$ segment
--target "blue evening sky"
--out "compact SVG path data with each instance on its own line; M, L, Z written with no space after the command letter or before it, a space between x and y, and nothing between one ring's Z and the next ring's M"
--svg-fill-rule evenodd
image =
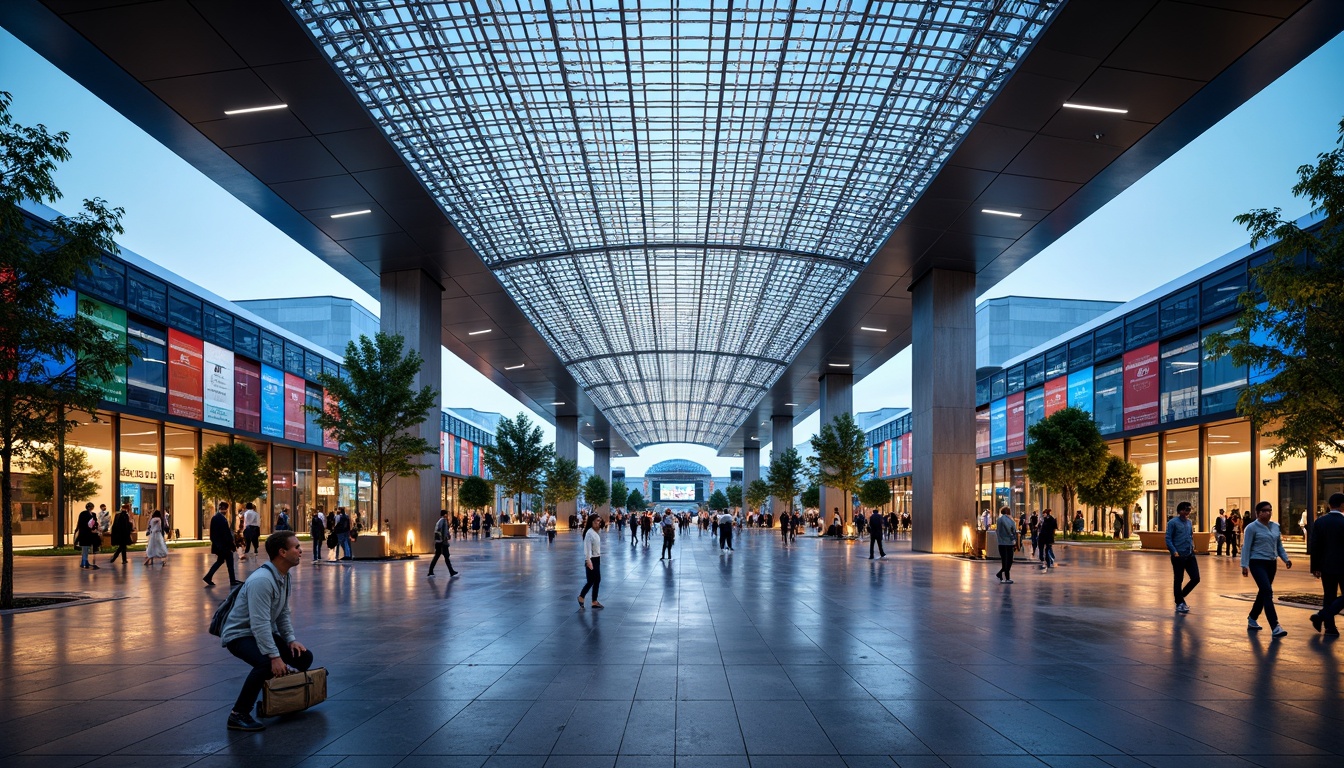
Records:
M1337 80L1344 69L1344 38L1335 39L1108 204L984 296L1032 295L1127 301L1245 243L1246 235L1231 217L1256 207L1281 207L1290 218L1307 214L1307 204L1290 196L1296 168L1333 147L1344 112L1344 91ZM101 197L126 210L123 246L228 299L326 295L350 297L377 312L377 302L10 35L0 29L0 88L13 94L12 115L19 124L38 124L70 132L73 157L56 175L65 199L53 207L71 213L84 198ZM523 406L445 350L443 370L444 404L512 414ZM910 357L908 349L855 386L855 411L910 404ZM668 445L645 449L639 456L612 459L635 477L652 463L676 456L701 462L719 476L741 462L717 458L712 450L698 446ZM803 441L818 429L815 414L795 429L795 440ZM591 463L591 452L580 448L580 463Z

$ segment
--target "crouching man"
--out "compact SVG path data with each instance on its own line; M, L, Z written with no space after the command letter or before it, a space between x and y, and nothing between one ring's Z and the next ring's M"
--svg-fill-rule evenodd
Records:
M269 561L248 576L225 622L220 638L229 652L252 667L227 721L227 727L234 730L255 731L263 730L265 726L252 716L252 710L266 680L287 674L290 667L304 672L313 665L313 654L295 638L288 603L290 589L288 572L302 561L301 545L294 531L285 530L270 534L264 545Z

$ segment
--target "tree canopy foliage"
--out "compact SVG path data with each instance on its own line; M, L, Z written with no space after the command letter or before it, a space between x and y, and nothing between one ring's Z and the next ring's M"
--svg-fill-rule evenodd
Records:
M591 505L594 512L609 502L610 498L609 484L601 477L595 474L589 476L584 484L584 498Z
M245 442L216 443L203 452L194 472L199 492L204 497L229 502L231 519L238 503L264 498L268 490L267 474L262 456Z
M767 501L771 495L770 487L767 481L757 478L750 482L743 493L743 500L748 507L759 510Z
M643 512L648 505L639 489L632 489L629 494L625 506L631 512Z
M495 493L493 485L482 477L473 475L464 479L458 488L457 497L459 504L466 509L475 511L486 508L495 500Z
M819 509L820 505L820 487L818 483L812 482L801 492L800 501L804 509Z
M743 489L741 485L733 484L726 487L725 494L730 507L739 508L743 506Z
M92 499L102 489L97 480L98 474L90 462L86 450L76 446L67 446L64 451L64 470L61 477L61 490L67 504ZM37 466L40 471L28 476L25 485L28 492L37 498L49 502L55 499L55 477L58 460L56 453L44 451L37 454Z
M716 489L708 500L707 505L711 510L718 511L722 511L727 510L730 506L729 499L721 489Z
M1119 457L1112 454L1107 460L1104 472L1095 482L1080 484L1077 489L1077 497L1082 503L1107 510L1127 509L1141 497L1144 489L1142 474L1137 466Z
M807 459L814 479L818 484L840 490L844 494L842 512L847 518L852 507L851 497L857 494L865 476L871 472L866 435L852 415L846 411L835 417L830 423L822 425L820 433L812 437L810 442L815 454Z
M613 508L624 509L629 496L629 492L623 480L617 479L612 482L610 494L610 503Z
M483 461L495 482L506 494L517 498L517 508L521 509L521 498L523 494L540 494L545 475L554 457L554 447L545 443L541 427L533 422L521 410L514 418L501 418L497 426L494 445L486 445L483 450Z
M1061 494L1065 505L1064 520L1070 520L1073 512L1075 491L1079 486L1096 484L1105 473L1111 453L1090 414L1076 407L1067 407L1032 425L1028 432L1031 441L1027 447L1027 473L1032 483Z
M858 493L858 498L861 505L870 508L878 508L884 506L890 501L892 496L890 486L887 481L876 478L871 478L863 482Z
M547 468L544 481L543 494L547 504L553 506L575 500L579 494L581 482L581 473L575 460L556 456Z
M788 511L792 512L795 499L802 490L805 479L804 463L795 447L791 447L775 454L768 469L766 481L773 496L786 504Z

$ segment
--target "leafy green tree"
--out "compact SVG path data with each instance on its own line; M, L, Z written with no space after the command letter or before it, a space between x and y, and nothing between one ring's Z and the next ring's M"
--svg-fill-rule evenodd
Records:
M851 413L845 412L837 416L828 424L823 424L819 434L812 437L810 442L815 454L808 459L813 477L820 484L843 491L843 502L840 508L844 520L848 521L852 514L851 497L858 493L865 476L871 472L866 435Z
M491 505L495 498L494 487L490 482L481 477L473 475L464 479L458 488L457 499L460 505L469 510L481 510Z
M1271 466L1278 466L1293 456L1317 461L1344 452L1344 382L1339 363L1344 359L1344 221L1344 124L1341 120L1337 149L1318 155L1316 164L1300 166L1292 194L1309 199L1313 209L1326 215L1318 230L1308 232L1283 217L1279 209L1259 209L1237 216L1236 221L1249 229L1252 248L1265 241L1277 240L1271 260L1250 270L1254 288L1240 296L1242 311L1233 330L1207 338L1205 354L1209 359L1229 355L1233 363L1270 376L1266 380L1248 385L1238 397L1238 413L1251 419L1254 428L1270 427L1266 434L1276 439L1271 449Z
M347 449L341 464L347 470L368 472L376 493L374 519L380 521L384 518L382 504L385 485L395 477L411 477L432 466L420 458L438 453L438 447L422 437L416 429L438 411L439 393L428 385L417 391L413 384L425 361L415 350L405 351L405 339L401 335L379 332L371 339L364 335L347 345L343 367L345 376L322 373L318 380L336 402L329 406L304 406L306 411L316 416L318 426L331 432L336 441Z
M725 495L730 507L737 508L741 508L743 504L743 489L741 485L734 484L728 486L725 491Z
M730 505L729 499L721 489L714 491L708 501L708 508L715 511L720 511L727 510Z
M1142 495L1144 488L1142 475L1139 467L1112 454L1107 461L1105 471L1095 482L1079 485L1077 489L1078 500L1085 504L1108 511L1129 509ZM1128 515L1122 515L1125 521L1124 528L1127 532L1129 527Z
M608 502L610 498L610 491L607 482L601 477L595 474L589 476L584 483L584 498L592 506L592 510L595 514L600 507Z
M101 488L97 480L98 473L89 462L87 452L79 447L67 446L64 453L64 470L61 476L61 490L67 506L76 502L94 498ZM36 454L38 472L28 476L25 483L27 491L38 499L50 502L55 499L54 481L59 458L51 452L43 451Z
M59 216L48 225L35 227L19 206L24 200L55 204L62 196L53 179L56 166L70 158L67 132L50 133L44 125L28 127L17 124L9 113L11 94L0 91L0 509L11 511L14 464L36 462L38 452L61 441L78 422L75 413L94 414L102 394L101 382L114 380L130 359L124 339L105 333L91 317L93 303L84 301L72 315L59 308L71 298L70 290L80 276L89 274L102 252L116 252L115 236L121 234L122 208L111 208L101 199L85 200L78 216ZM6 512L0 525L0 610L14 607L12 516Z
M801 492L800 501L804 509L819 509L820 505L820 487L818 483L812 482Z
M647 503L639 489L633 489L627 498L626 507L628 511L635 512L641 512L645 510Z
M758 478L751 481L744 492L743 499L747 506L758 510L764 505L771 495L770 486L765 480Z
M768 469L766 481L773 496L787 505L788 511L792 513L795 498L802 492L805 479L804 464L796 448L791 447L774 456ZM819 497L813 506L819 505Z
M623 480L617 479L612 484L610 494L610 503L613 508L624 509L629 496L629 492Z
M890 486L887 481L872 477L861 484L858 496L860 504L869 508L880 508L890 502L892 496Z
M227 501L230 508L230 519L232 524L237 504L264 497L267 492L267 477L263 457L246 443L236 442L214 444L203 452L194 472L198 489L203 497Z
M1068 526L1073 518L1075 492L1078 487L1097 483L1106 472L1108 460L1112 455L1090 414L1075 407L1067 407L1032 425L1028 432L1030 441L1027 447L1027 473L1032 483L1061 494L1065 507L1061 525Z
M540 495L545 475L555 455L553 446L545 443L541 427L533 423L521 410L514 418L502 418L497 426L494 445L483 447L483 461L496 483L503 488L506 494L517 498L517 508L522 508L522 494Z
M557 456L552 461L546 472L543 493L547 504L553 507L561 503L572 501L578 497L581 481L581 473L575 460Z

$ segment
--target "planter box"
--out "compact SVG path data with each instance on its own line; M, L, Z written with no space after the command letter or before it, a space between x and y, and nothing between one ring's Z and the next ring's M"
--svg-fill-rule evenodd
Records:
M352 556L356 559L375 559L387 557L388 553L387 538L383 536L374 534L366 534L360 536L351 543Z
M1138 535L1140 539L1142 549L1162 551L1166 550L1165 537L1165 531L1138 531ZM1193 535L1193 541L1196 554L1208 554L1213 537L1213 533L1196 531Z
M499 526L500 530L501 537L528 537L528 525L525 523L504 523Z

